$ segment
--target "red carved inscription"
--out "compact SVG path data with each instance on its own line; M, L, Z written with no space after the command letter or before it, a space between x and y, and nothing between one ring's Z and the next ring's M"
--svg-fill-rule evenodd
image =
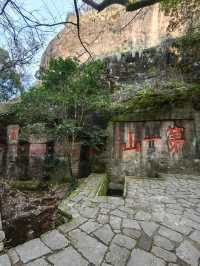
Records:
M17 139L17 135L18 131L17 133L18 130L15 128L11 129L10 128L9 136L9 140L12 141L16 141Z
M127 143L123 144L122 145L122 149L123 151L134 150L137 152L140 152L141 150L140 144L139 142L135 143L135 137L134 133L130 132L128 134L128 139Z
M167 130L168 145L169 147L170 153L173 155L181 151L183 147L185 140L184 142L183 135L184 130L185 129L176 127L172 128L170 126Z

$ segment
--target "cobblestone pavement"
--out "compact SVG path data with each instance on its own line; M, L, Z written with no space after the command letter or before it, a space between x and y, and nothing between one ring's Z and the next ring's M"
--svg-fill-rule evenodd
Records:
M3 242L5 238L5 235L3 231L2 230L2 226L1 213L0 216L0 253L2 251L4 247Z
M179 265L184 266L199 266L200 254L200 177L183 177L166 175L164 180L158 179L135 179L127 178L126 187L126 198L108 197L94 197L94 193L90 193L91 189L95 188L95 183L98 178L90 180L88 184L83 186L79 193L75 193L68 202L64 202L62 206L70 210L73 218L71 222L63 225L58 228L43 235L39 238L35 239L8 251L7 254L0 256L0 266L18 265L39 266L55 265L58 266L89 266L96 265L107 266L111 265L116 266L175 266Z

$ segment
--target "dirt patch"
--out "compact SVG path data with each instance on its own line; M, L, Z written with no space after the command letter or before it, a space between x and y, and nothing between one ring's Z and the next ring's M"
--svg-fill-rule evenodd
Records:
M32 191L24 190L22 191L15 188L10 188L9 186L5 186L2 196L1 205L2 221L3 229L6 235L6 240L5 244L6 248L10 248L23 243L28 240L36 238L43 233L52 229L64 222L64 218L59 214L58 209L58 205L68 191L68 187L67 184L61 184L63 185L48 187L40 191Z

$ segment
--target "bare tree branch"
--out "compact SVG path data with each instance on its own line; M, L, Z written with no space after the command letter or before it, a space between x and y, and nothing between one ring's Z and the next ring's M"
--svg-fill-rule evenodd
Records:
M33 58L38 49L44 45L45 37L50 30L57 26L67 24L72 25L71 30L77 30L77 36L84 50L83 54L87 53L91 58L92 56L90 50L89 51L90 44L87 44L82 38L81 33L80 10L78 4L78 0L74 0L74 7L75 11L76 21L72 20L70 21L68 20L64 21L63 19L57 20L55 19L54 14L50 12L52 20L48 21L43 21L39 13L34 13L37 11L26 10L22 2L18 0L0 0L0 24L1 32L4 34L3 39L8 41L8 45L9 51L16 65L17 65L19 61L19 65L23 65ZM134 16L126 25L122 27L121 31L122 30L133 22L135 18L140 12L141 8L160 2L165 0L103 0L99 1L95 0L82 0L83 4L95 9L99 12L110 6L114 4L119 4L125 7L127 11L131 11L138 10L137 14L134 14Z
M11 1L12 0L7 0L4 4L0 12L0 16L3 14L7 6Z
M77 2L77 0L74 0L74 4L75 10L77 21L77 32L78 38L82 46L89 55L91 58L92 56L90 52L86 46L85 45L81 38L80 27L80 18Z
M141 12L143 10L141 9L140 8L138 12L137 10L137 12L129 22L127 23L122 27L121 28L120 30L122 31L123 30L133 22Z

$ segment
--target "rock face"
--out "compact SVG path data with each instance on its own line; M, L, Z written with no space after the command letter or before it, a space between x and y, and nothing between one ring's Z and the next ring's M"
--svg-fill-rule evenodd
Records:
M87 45L92 55L97 56L106 56L112 53L121 53L128 50L135 51L142 50L145 48L153 47L159 45L164 40L170 37L177 37L182 34L181 30L174 31L173 33L169 33L167 30L170 18L165 16L158 3L156 5L143 9L139 12L127 12L121 7L116 5L106 9L105 11L98 13L93 10L88 11L81 16L81 33L82 39ZM70 56L73 57L77 57L80 61L84 61L89 57L81 45L77 37L76 27L75 29L73 25L66 25L62 31L50 42L41 60L41 66L46 67L48 64L50 58L62 57L65 58ZM76 21L74 16L69 17L69 21Z

